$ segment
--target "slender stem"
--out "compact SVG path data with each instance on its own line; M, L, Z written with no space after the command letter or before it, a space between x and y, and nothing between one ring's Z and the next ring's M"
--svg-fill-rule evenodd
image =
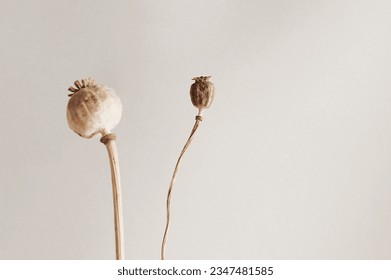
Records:
M189 146L198 127L202 119L201 115L197 115L196 120L194 126L186 143L182 150L182 151L176 163L167 194L166 207L166 225L165 229L161 246L161 260L165 260L165 247L170 221L170 207L172 191L173 187L179 167L181 159Z
M101 138L101 142L106 146L108 152L110 163L113 196L114 216L115 243L116 245L116 260L124 260L124 241L123 226L122 203L120 175L118 157L115 141L115 134L106 134Z

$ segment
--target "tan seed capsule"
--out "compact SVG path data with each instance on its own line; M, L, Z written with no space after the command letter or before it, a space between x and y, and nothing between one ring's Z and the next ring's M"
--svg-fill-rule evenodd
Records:
M100 140L106 147L109 155L112 183L114 214L114 222L115 244L116 260L124 260L124 241L121 192L120 174L117 151L115 142L116 136L110 132L120 121L122 113L122 104L118 96L110 89L104 86L99 85L90 78L80 80L74 82L75 87L71 86L68 90L71 92L67 107L67 119L70 128L82 137L89 138L100 132L102 136Z
M209 107L213 101L214 95L214 87L213 83L209 82L210 76L202 76L193 78L196 81L191 85L190 92L191 100L194 106L198 108L199 110L198 114L195 118L195 123L188 139L180 154L176 164L174 170L170 183L168 190L166 201L166 224L161 245L161 260L165 260L165 249L170 222L171 204L171 197L172 191L179 167L181 160L191 143L195 133L203 119L201 115L203 110Z
M112 89L97 84L89 78L74 82L77 89L71 86L68 90L72 92L67 108L67 118L70 128L82 137L86 138L90 138L96 134L101 132L102 136L108 134L120 121L122 114L122 104L119 98Z
M212 77L210 76L203 76L199 77L192 78L195 82L191 85L190 92L191 100L194 106L198 108L199 110L199 115L201 115L202 111L207 108L209 108L212 102L213 102L214 94L214 84L208 80Z

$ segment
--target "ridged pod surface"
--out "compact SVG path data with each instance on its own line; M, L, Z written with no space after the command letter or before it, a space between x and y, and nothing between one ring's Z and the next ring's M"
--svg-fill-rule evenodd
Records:
M74 85L78 88L69 87L69 91L73 92L67 106L67 119L70 128L83 138L90 138L98 133L104 135L110 132L120 121L122 114L122 104L119 98L113 90L101 85L96 84L92 79L83 79L80 81L76 81Z
M213 83L208 80L212 77L208 76L203 76L199 77L192 78L195 82L191 85L190 92L191 100L193 105L194 105L197 109L198 107L200 114L204 109L209 108L213 101L215 88Z

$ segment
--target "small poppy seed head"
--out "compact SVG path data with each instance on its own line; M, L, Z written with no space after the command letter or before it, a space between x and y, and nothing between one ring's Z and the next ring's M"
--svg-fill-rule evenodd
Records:
M191 86L190 90L190 94L192 103L195 107L199 109L199 115L201 115L202 111L207 108L209 108L211 104L213 101L215 88L213 83L208 80L212 77L210 76L199 76L201 77L196 77L191 80L195 81Z

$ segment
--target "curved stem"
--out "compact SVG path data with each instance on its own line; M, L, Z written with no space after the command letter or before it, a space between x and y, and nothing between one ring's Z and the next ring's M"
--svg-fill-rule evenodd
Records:
M188 139L176 163L167 194L166 207L166 225L165 229L161 246L161 260L164 260L165 252L165 247L170 221L170 207L172 191L173 187L179 167L181 159L189 146L198 127L202 119L201 115L197 115L196 117L196 121Z
M101 138L101 142L106 146L108 152L110 163L113 196L114 216L115 243L116 245L116 260L124 260L124 241L123 226L122 203L121 190L120 175L117 151L115 141L115 134L106 134Z

